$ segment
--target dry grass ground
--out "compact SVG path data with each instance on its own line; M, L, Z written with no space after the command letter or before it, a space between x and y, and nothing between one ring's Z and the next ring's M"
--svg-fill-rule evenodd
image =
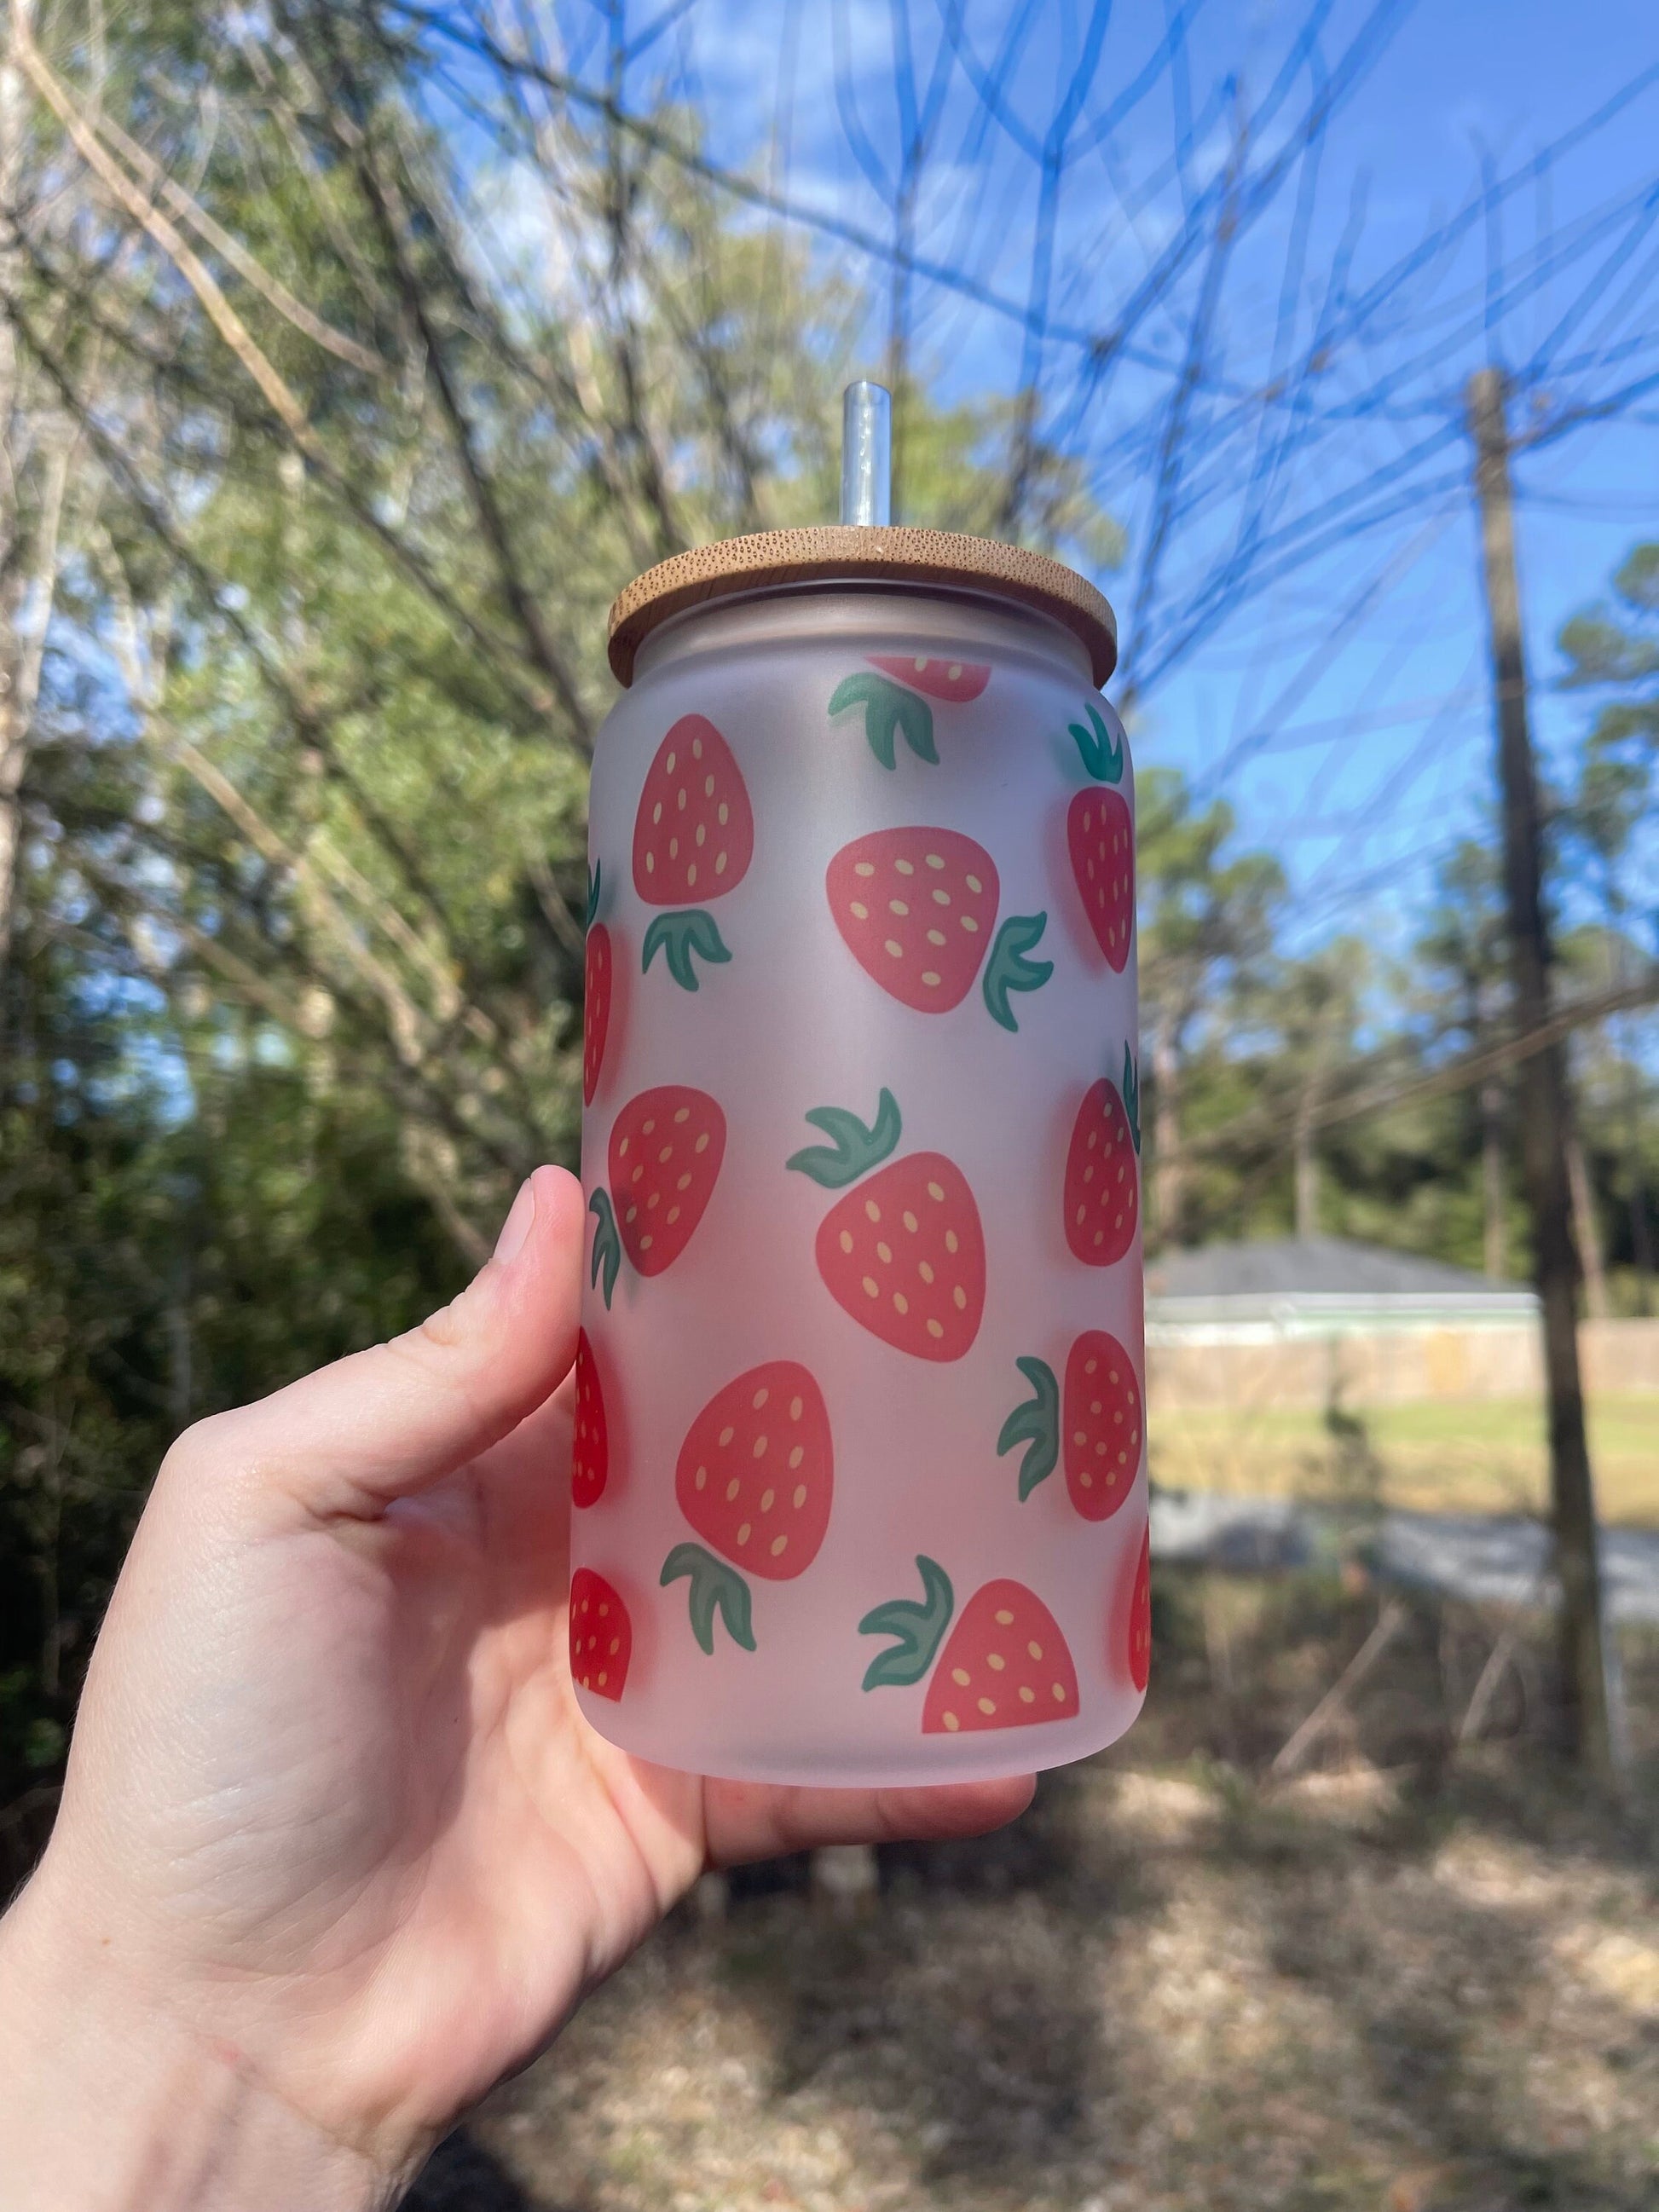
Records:
M1543 1510L1547 1495L1547 1445L1542 1407L1528 1400L1431 1403L1362 1409L1358 1416L1378 1465L1382 1502L1431 1512L1534 1513ZM1329 1484L1334 1445L1319 1413L1290 1409L1163 1410L1153 1405L1150 1431L1154 1480L1171 1488L1221 1491L1245 1496L1313 1495ZM1633 1395L1601 1396L1591 1407L1591 1439L1600 1509L1607 1523L1659 1527L1659 1396Z
M1304 1778L1270 1785L1267 1763L1363 1638L1376 1611L1366 1591L1165 1577L1158 1593L1158 1667L1146 1718L1123 1747L1048 1779L1029 1817L982 1844L884 1853L882 1896L850 1918L811 1899L794 1863L759 1870L713 1925L687 1911L581 2014L554 2051L438 2154L416 2200L423 2212L1650 2212L1659 2199L1659 1643L1626 1644L1639 1776L1622 1808L1593 1801L1544 1750L1546 1655L1526 1646L1490 1711L1490 1740L1459 1753L1450 1741L1498 1624L1466 1609L1419 1613Z

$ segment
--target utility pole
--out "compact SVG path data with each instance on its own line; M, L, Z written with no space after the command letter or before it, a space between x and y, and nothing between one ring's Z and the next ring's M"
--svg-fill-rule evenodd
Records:
M1560 1660L1571 1749L1582 1765L1610 1779L1614 1761L1602 1623L1596 1522L1577 1334L1577 1258L1567 1154L1570 1110L1563 1049L1556 1043L1525 1057L1516 1066L1523 1173L1533 1234L1534 1281L1541 1308L1556 1565L1561 1587ZM1474 444L1498 736L1509 954L1516 1027L1523 1036L1545 1025L1551 1013L1550 946L1542 892L1542 840L1516 571L1505 375L1492 367L1471 376L1465 398Z

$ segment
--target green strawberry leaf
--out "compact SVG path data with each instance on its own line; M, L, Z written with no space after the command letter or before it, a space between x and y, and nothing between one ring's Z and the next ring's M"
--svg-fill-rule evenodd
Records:
M728 963L732 955L724 943L714 917L705 910L693 909L656 915L647 930L642 948L641 973L648 972L657 951L665 950L670 975L681 988L694 993L699 989L699 978L692 964L694 954L712 965Z
M598 915L602 888L602 863L596 862L589 872L585 923L586 927L591 928Z
M1115 785L1121 782L1124 767L1124 749L1121 739L1115 738L1092 702L1086 707L1091 726L1088 729L1075 722L1067 726L1078 745L1085 768L1093 780Z
M1126 1043L1123 1076L1121 1088L1123 1101L1135 1152L1138 1157L1141 1149L1138 1070L1130 1048Z
M1028 1446L1019 1468L1018 1498L1023 1504L1036 1486L1054 1472L1059 1456L1060 1388L1053 1369L1036 1357L1018 1357L1016 1366L1032 1385L1036 1395L1009 1414L998 1437L997 1451L1000 1457L1023 1443Z
M923 1585L924 1601L892 1601L872 1609L859 1623L859 1634L896 1638L895 1644L872 1661L861 1685L866 1692L880 1686L908 1686L921 1680L930 1669L954 1610L952 1586L942 1566L920 1554L915 1559Z
M896 767L896 736L901 732L912 752L925 762L937 765L939 757L934 742L932 708L925 699L883 676L862 671L842 680L832 696L828 711L834 716L858 705L864 707L866 738L878 763L890 771Z
M1041 988L1054 974L1054 963L1045 960L1034 961L1026 957L1043 935L1047 919L1045 912L1028 916L1011 915L1005 921L998 933L982 981L982 995L992 1018L1007 1030L1017 1032L1018 1024L1008 1002L1011 991L1030 992Z
M684 1541L672 1548L661 1570L659 1584L665 1589L679 1578L690 1578L690 1620L696 1640L706 1655L713 1656L714 1622L717 1611L733 1642L750 1653L756 1650L749 1588L742 1577L700 1545Z
M803 1118L832 1139L830 1146L807 1147L787 1158L786 1170L802 1172L826 1189L841 1189L851 1184L893 1153L902 1133L900 1111L892 1093L884 1087L880 1092L875 1124L867 1126L848 1110L833 1107L816 1108L806 1112Z
M598 1287L603 1270L603 1298L608 1311L622 1260L622 1249L611 1202L607 1192L602 1188L596 1189L589 1201L589 1211L595 1214L597 1224L592 1244L591 1284Z

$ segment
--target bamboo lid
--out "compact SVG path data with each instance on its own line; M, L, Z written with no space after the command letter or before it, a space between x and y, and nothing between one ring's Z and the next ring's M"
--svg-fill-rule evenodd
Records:
M630 685L639 647L653 630L674 616L726 597L811 583L889 581L980 593L1034 610L1061 623L1083 643L1097 686L1104 686L1118 659L1115 616L1105 597L1069 568L1042 554L978 537L909 527L836 525L759 532L688 550L650 568L614 601L609 617L609 660L619 684Z

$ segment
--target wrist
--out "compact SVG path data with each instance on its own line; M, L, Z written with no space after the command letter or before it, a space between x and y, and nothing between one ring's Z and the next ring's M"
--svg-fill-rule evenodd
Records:
M392 2173L362 2150L335 2138L270 2088L246 2054L231 2043L201 2033L125 1979L105 1939L82 1936L56 1917L36 1881L0 1921L0 2172L5 2173L5 2212L381 2212L396 2203L417 2160Z

